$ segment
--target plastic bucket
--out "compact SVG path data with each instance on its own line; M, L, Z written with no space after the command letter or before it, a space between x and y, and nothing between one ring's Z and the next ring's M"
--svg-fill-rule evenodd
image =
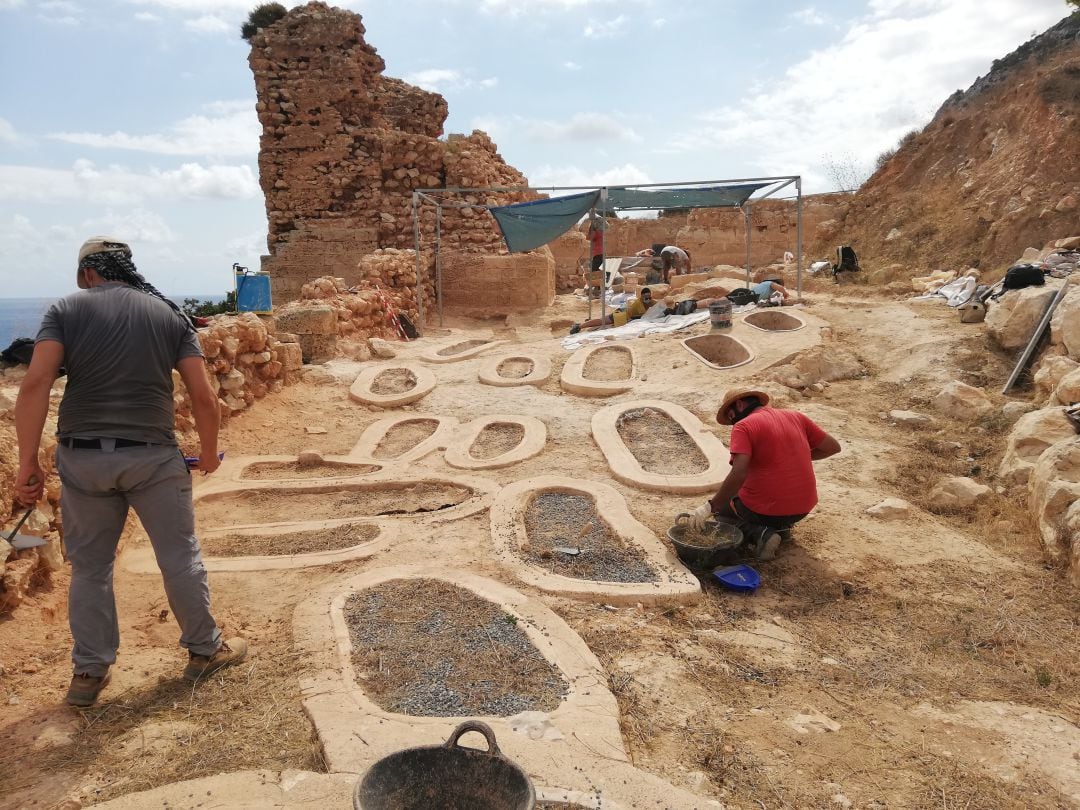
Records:
M732 305L730 300L724 299L710 303L709 309L710 319L712 329L730 329L732 326Z
M615 311L612 316L613 320L613 325L617 327L625 325L627 322L628 317L626 311Z

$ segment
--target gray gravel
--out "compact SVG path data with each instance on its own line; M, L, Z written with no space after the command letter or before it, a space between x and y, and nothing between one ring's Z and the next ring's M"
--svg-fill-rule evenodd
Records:
M368 695L386 710L416 716L510 716L526 710L552 711L569 689L559 670L542 657L516 623L516 619L485 600L448 584L414 580L386 583L347 598L344 612L354 650L353 658L357 671L365 676L361 682Z
M654 582L660 580L657 572L650 566L641 550L628 544L614 534L600 518L591 497L568 492L547 492L536 496L526 509L525 524L529 548L522 555L525 560L554 573L579 579L610 582ZM581 552L575 556L555 551L556 547L577 547ZM590 524L588 530L580 534Z

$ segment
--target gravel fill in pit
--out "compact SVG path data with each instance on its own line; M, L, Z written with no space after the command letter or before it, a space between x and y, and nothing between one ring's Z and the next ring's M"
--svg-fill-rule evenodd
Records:
M432 512L458 505L474 495L470 488L448 484L422 482L414 484L381 485L377 488L344 489L325 492L294 490L249 490L209 497L197 504L196 512L201 530L221 526L272 523L304 520L354 518Z
M443 348L435 353L440 356L451 356L462 353L471 349L481 346L486 345L492 341L487 340L468 340Z
M418 419L400 422L389 429L380 441L373 454L377 458L395 458L409 451L434 434L440 424L437 420L427 419Z
M402 368L393 368L382 372L375 377L370 388L371 393L378 395L388 395L403 394L413 389L417 384L417 378L412 371Z
M739 342L727 335L704 335L686 340L685 345L710 363L722 367L734 366L749 360L751 356L745 347Z
M591 809L581 804L556 801L538 801L535 805L535 810L589 810Z
M509 379L520 379L525 377L532 373L534 366L532 359L522 358L508 358L500 363L497 367L496 372L498 376Z
M368 524L352 524L323 529L268 535L227 535L206 537L199 540L203 554L208 557L278 556L285 556L349 548L369 542L379 535L379 527Z
M646 472L665 475L694 475L708 470L709 462L695 442L677 422L665 413L653 408L643 408L624 412L618 419L617 426L619 436Z
M367 695L384 710L408 715L438 717L475 716L510 716L523 711L554 711L569 689L559 670L542 656L510 614L467 590L439 580L389 581L348 597L344 605L344 615L353 649L352 660L359 682Z
M777 331L794 331L805 325L797 318L779 311L761 311L750 313L744 317L744 321L764 330Z
M631 354L627 349L620 347L603 347L593 352L587 359L582 374L584 379L597 381L621 381L630 379L633 369L633 359Z
M656 582L659 578L641 550L626 543L612 532L599 515L591 497L569 492L545 492L537 495L530 501L525 511L527 546L519 551L524 560L552 573L579 579L609 582ZM577 555L554 550L558 548L581 549Z
M329 462L319 462L305 466L295 461L289 462L260 462L251 464L244 468L241 480L268 480L349 476L367 474L381 469L374 465L352 464Z
M469 455L476 459L483 460L494 458L512 450L519 445L526 435L522 424L497 422L484 427L469 449Z

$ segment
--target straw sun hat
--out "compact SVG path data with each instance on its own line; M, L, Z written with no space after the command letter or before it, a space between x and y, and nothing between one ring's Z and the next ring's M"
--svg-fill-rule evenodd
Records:
M722 425L732 425L726 414L730 406L737 400L747 397L757 397L763 406L770 402L770 396L765 392L758 390L741 388L729 390L725 395L718 409L716 416L716 421Z

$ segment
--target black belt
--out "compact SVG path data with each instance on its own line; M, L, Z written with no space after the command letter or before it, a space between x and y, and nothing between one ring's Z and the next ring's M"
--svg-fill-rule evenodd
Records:
M98 450L102 449L102 442L113 442L115 447L154 446L155 443L143 441L139 441L120 438L84 438L67 437L59 439L59 443L66 447L73 449L94 449Z

